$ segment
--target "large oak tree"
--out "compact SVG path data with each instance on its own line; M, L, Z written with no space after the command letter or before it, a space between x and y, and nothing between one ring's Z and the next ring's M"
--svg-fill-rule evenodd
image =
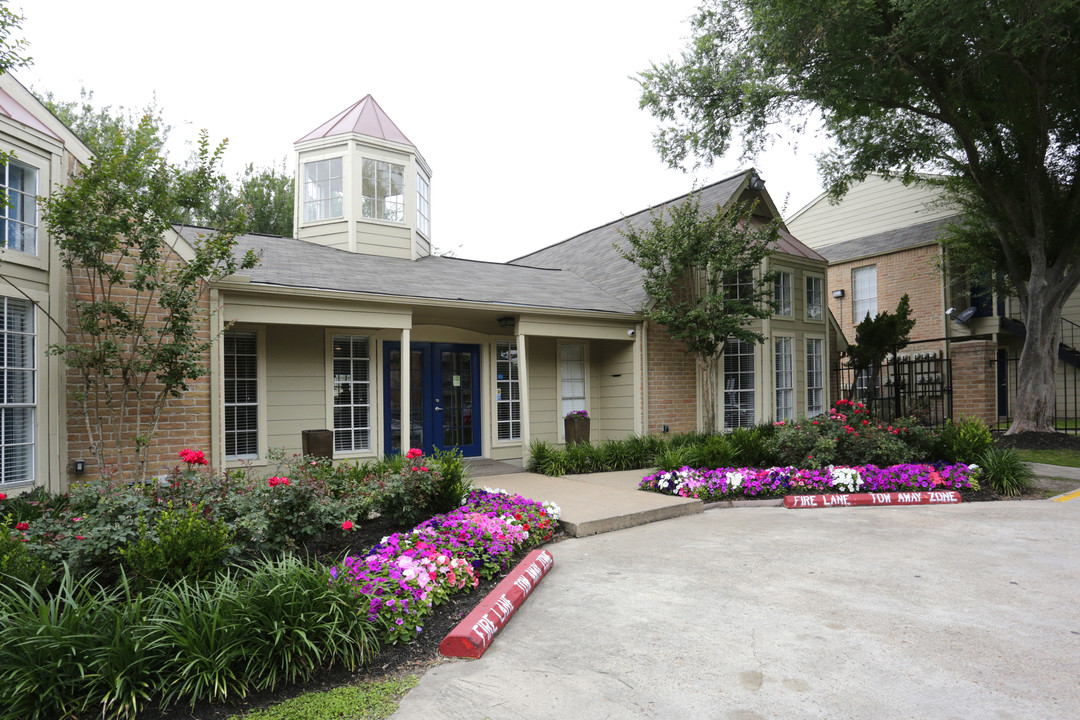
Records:
M1019 370L1018 402L1011 432L1054 430L1055 376L1062 306L1080 282L1080 191L1077 187L1080 126L1080 0L715 0L703 3L692 21L693 35L681 58L653 66L639 75L643 91L641 103L663 123L655 145L672 166L694 157L708 161L735 145L752 154L773 139L779 127L803 128L808 121L822 123L833 147L820 161L830 191L837 197L872 171L913 183L925 172L941 173L945 191L967 211L971 225L958 235L992 265L1004 271L1021 305L1027 332Z

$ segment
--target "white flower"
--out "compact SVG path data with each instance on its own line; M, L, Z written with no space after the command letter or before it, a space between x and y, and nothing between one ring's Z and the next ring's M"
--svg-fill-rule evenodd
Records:
M725 474L729 489L734 489L739 487L742 484L744 477L742 473L735 471L730 471Z

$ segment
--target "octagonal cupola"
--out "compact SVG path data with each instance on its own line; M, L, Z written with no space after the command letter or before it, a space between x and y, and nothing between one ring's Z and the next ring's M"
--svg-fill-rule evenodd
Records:
M359 253L414 259L431 253L431 170L418 150L371 96L367 95L295 142L297 165L294 234L298 239Z

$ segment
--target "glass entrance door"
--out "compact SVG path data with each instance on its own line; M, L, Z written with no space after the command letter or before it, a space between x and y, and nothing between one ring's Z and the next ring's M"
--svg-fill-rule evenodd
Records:
M428 452L434 449L460 449L464 456L481 455L480 391L479 374L480 357L479 346L444 343L412 343L410 357L410 444L406 447L416 447ZM400 344L387 342L384 347L386 413L385 422L385 450L388 454L401 452L401 397Z

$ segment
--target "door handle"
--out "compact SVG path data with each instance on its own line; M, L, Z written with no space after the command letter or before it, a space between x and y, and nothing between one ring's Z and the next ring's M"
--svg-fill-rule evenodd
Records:
M441 407L435 406L434 409L436 411L443 411L443 408Z

